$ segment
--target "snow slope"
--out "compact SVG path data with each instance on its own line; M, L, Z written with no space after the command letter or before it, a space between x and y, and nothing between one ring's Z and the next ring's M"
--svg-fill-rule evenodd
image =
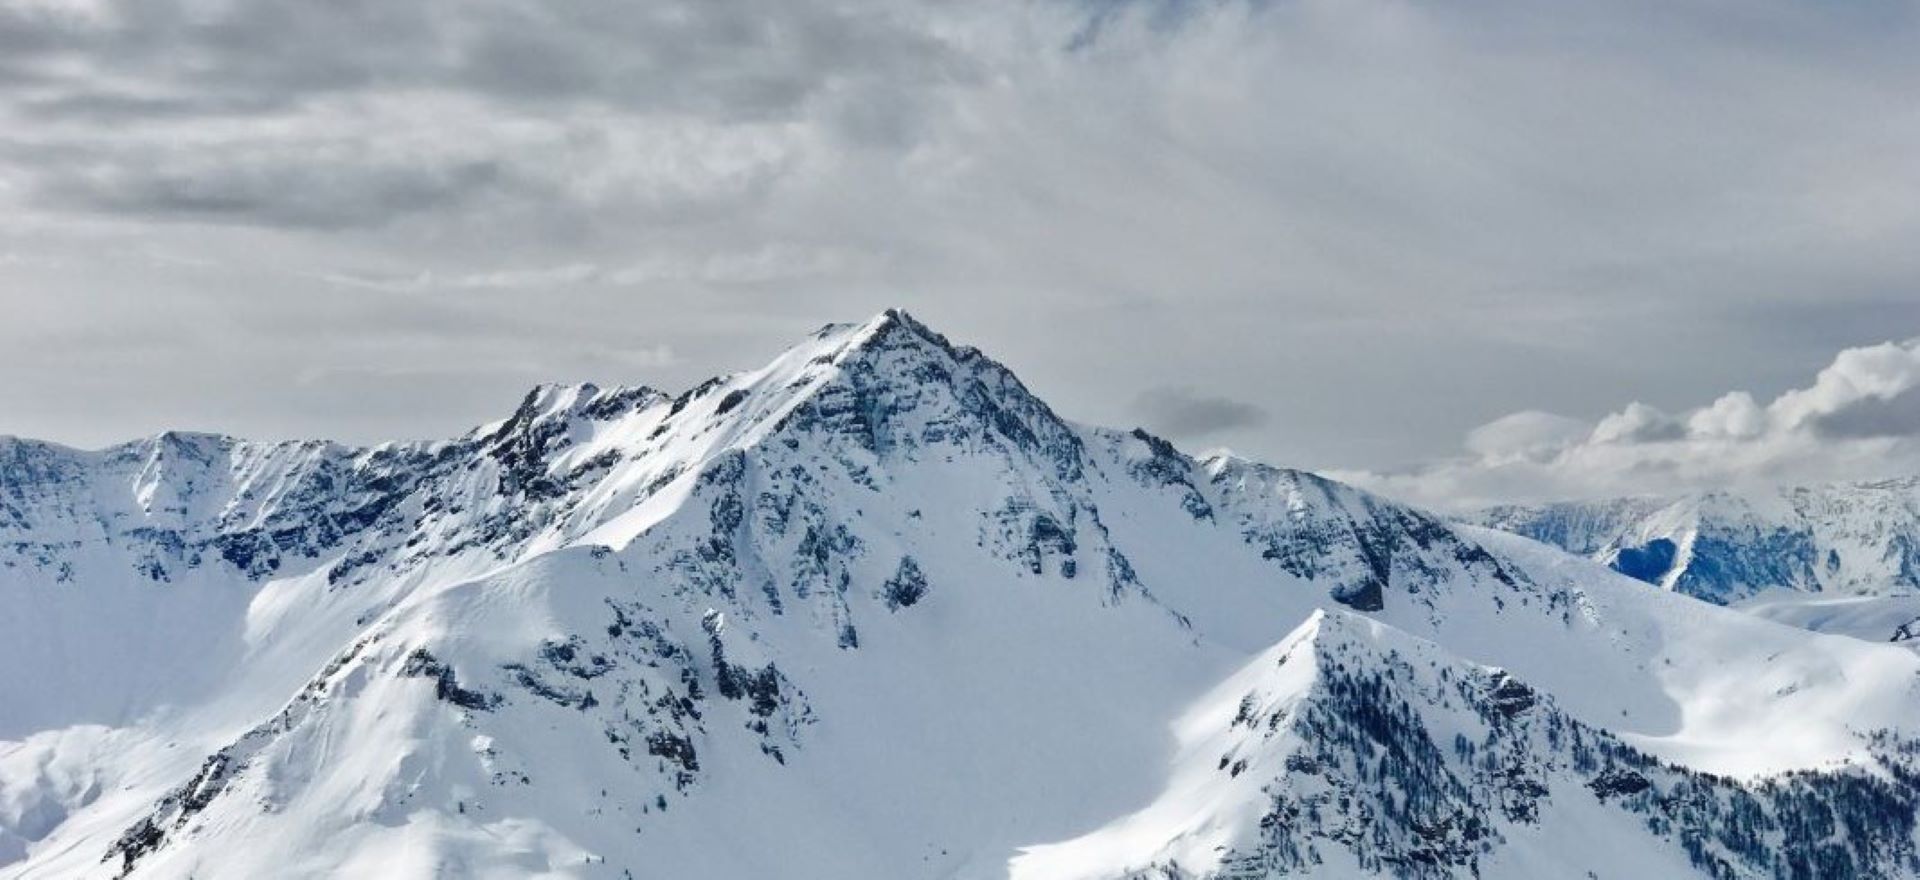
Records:
M1140 811L1077 839L1029 849L1013 861L1014 877L1073 878L1388 874L1397 877L1679 876L1703 871L1718 876L1873 876L1911 864L1913 794L1882 779L1915 772L1915 745L1910 740L1876 740L1861 760L1870 767L1808 771L1749 784L1664 762L1612 733L1570 717L1547 695L1505 670L1468 663L1431 643L1344 611L1317 612L1289 637L1216 687L1177 724L1179 751L1168 789ZM1853 846L1832 845L1834 829L1841 829ZM1867 853L1904 852L1891 862Z
M1896 642L1910 648L1920 648L1920 595L1872 596L1811 594L1786 589L1771 589L1730 606L1769 620L1818 632L1839 634L1874 642Z
M896 312L825 329L764 366L672 395L644 388L541 387L507 418L450 441L363 449L172 434L96 452L0 440L0 841L0 877L470 876L900 878L1254 876L1281 869L1328 875L1582 872L1614 850L1645 851L1648 866L1760 877L1783 865L1915 877L1909 734L1919 728L1920 654L1792 629L1643 587L1589 561L1502 533L1457 525L1312 475L1224 457L1195 460L1151 435L1070 424L990 359ZM1481 766L1488 753L1522 763L1545 790L1522 786ZM1490 719L1516 687L1534 701L1518 721ZM1610 790L1624 766L1650 784L1629 794ZM1445 760L1405 758L1424 736Z

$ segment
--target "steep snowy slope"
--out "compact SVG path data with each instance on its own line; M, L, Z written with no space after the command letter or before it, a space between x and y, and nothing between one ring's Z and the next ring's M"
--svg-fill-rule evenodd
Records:
M1356 704L1319 661L1288 664L1308 678L1272 680L1262 663L1303 650L1340 655L1354 681L1394 668L1396 651L1460 680L1487 681L1489 663L1539 697L1542 722L1497 744L1556 780L1533 820L1486 812L1503 794L1476 769L1421 795L1418 816L1475 816L1485 830L1435 870L1581 869L1610 847L1639 848L1711 872L1685 841L1717 833L1718 812L1602 804L1556 729L1585 733L1662 786L1709 785L1715 797L1760 799L1774 826L1874 819L1840 834L1769 837L1765 857L1911 875L1912 823L1835 805L1825 792L1777 801L1809 771L1855 779L1842 765L1889 767L1875 796L1911 804L1916 779L1894 757L1919 724L1920 655L1778 626L1642 587L1590 562L1499 532L1463 527L1316 477L1233 459L1193 460L1151 435L1067 424L1000 365L895 312L827 329L758 370L720 378L675 397L647 389L539 388L509 418L448 442L354 449L173 434L96 453L7 440L0 474L0 877L455 876L909 878L1049 876L1038 864L1115 877L1178 857L1186 876L1255 876L1231 865L1297 865L1340 876L1399 871L1377 839L1306 821L1259 821L1284 793L1337 785L1400 846L1407 805L1373 764L1293 770L1287 757L1353 755L1351 728L1290 723L1272 744L1208 726L1223 692L1260 690L1264 707L1308 701L1337 716ZM1395 692L1406 726L1445 746L1475 708L1431 683ZM1251 758L1216 788L1196 774L1194 745L1229 741ZM1117 823L1146 827L1123 848L1062 844ZM1191 855L1195 826L1239 861Z
M1748 784L1661 761L1621 737L1569 716L1548 696L1505 670L1471 664L1382 623L1337 611L1316 613L1294 633L1215 689L1178 723L1179 751L1168 789L1142 810L1074 841L1033 848L1014 860L1015 878L1166 878L1386 874L1397 877L1668 877L1698 873L1728 877L1881 877L1915 869L1913 788L1893 781L1920 771L1920 742L1888 735L1873 740L1857 765L1805 771Z
M1920 476L1872 483L1836 484L1743 494L1713 493L1668 499L1642 498L1492 508L1475 521L1591 556L1632 577L1719 604L1734 603L1771 588L1853 595L1899 595L1920 593Z

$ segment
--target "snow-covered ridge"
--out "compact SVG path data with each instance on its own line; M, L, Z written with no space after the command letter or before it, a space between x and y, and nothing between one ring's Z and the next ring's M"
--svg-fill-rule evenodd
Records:
M1464 662L1438 646L1345 611L1319 612L1200 701L1177 725L1181 745L1169 787L1141 811L1073 841L1032 848L1014 861L1014 876L1054 880L1380 874L1406 878L1560 876L1576 865L1605 870L1605 876L1846 877L1892 875L1914 867L1916 791L1887 781L1920 772L1920 742L1891 735L1873 738L1861 765L1802 772L1753 785L1664 762L1603 729L1568 717L1550 696L1504 670ZM1605 837L1607 827L1639 827L1644 844L1633 849L1602 849L1583 837ZM1850 837L1855 846L1831 845L1835 833ZM1383 786L1395 791L1382 799L1369 794Z
M1772 588L1846 595L1886 596L1920 593L1920 476L1893 480L1786 488L1768 492L1710 493L1673 498L1637 498L1494 508L1475 518L1480 523L1542 540L1593 558L1635 578L1719 604L1737 602Z
M905 315L890 312L864 324L829 326L761 370L716 378L675 397L646 387L542 386L530 392L511 416L451 441L356 449L318 441L255 443L222 436L171 432L95 452L0 437L0 567L33 569L75 562L71 550L97 546L157 582L205 562L224 563L251 577L297 569L367 533L411 530L415 543L440 553L464 544L483 544L502 557L565 545L731 450L744 449L787 426L845 431L876 450L891 441L868 424L872 377L898 367L902 381L950 387L954 413L993 421L1001 436L1044 449L1067 473L1077 466L1077 437L1001 367L970 349L959 349ZM387 555L366 547L389 563L419 562L422 554ZM332 573L337 580L371 559L356 558Z
M1722 774L1715 797L1757 797L1783 775L1871 763L1915 728L1920 656L1772 625L1633 584L1592 563L1501 533L1463 526L1312 475L1224 457L1195 460L1154 435L1069 424L1002 366L894 311L860 324L828 326L759 369L718 378L685 392L544 385L507 417L453 440L362 449L174 434L94 453L13 440L0 448L0 877L506 876L1004 877L1059 842L1123 821L1187 778L1189 742L1230 736L1248 760L1228 783L1207 763L1191 819L1245 855L1344 877L1405 867L1364 854L1379 841L1304 823L1246 830L1298 772L1243 724L1208 733L1215 693L1259 691L1261 706L1377 707L1335 700L1340 689L1413 653L1478 682L1496 665L1564 719L1690 774ZM1680 866L1698 866L1680 841L1718 814L1668 811L1661 829L1631 817L1589 832L1595 848L1651 846ZM1528 841L1566 826L1480 818L1489 828L1450 869L1540 854L1535 868L1585 868ZM1874 835L1831 845L1781 838L1769 858L1828 858L1906 872L1905 852ZM1430 815L1481 814L1491 799L1482 770L1450 765ZM1424 735L1444 744L1460 699L1426 686L1394 692ZM1292 755L1324 754L1353 732L1326 724L1285 726ZM1350 808L1399 816L1346 766L1317 776L1361 794ZM1304 691L1270 677L1258 658L1303 651ZM1601 810L1597 792L1570 785L1541 798L1554 809ZM1566 758L1531 733L1508 744L1544 768ZM1180 848L1184 832L1142 843L1146 864ZM1220 876L1228 863L1181 857L1185 876Z

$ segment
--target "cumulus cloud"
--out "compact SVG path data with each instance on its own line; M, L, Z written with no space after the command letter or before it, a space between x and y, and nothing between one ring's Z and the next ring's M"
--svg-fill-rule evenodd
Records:
M1640 444L1679 440L1686 436L1686 427L1681 420L1654 407L1635 401L1618 412L1606 415L1593 428L1589 439L1596 444Z
M1673 416L1637 401L1590 424L1533 411L1500 418L1467 434L1466 455L1398 473L1347 473L1354 481L1436 506L1459 508L1503 501L1666 493L1754 485L1865 479L1920 473L1920 339L1845 349L1805 387L1785 391L1763 406L1749 392L1732 392L1689 412Z
M1920 341L1910 341L1903 345L1887 344L1844 351L1817 378L1811 387L1787 392L1767 408L1774 422L1839 437L1896 436L1909 433L1915 414L1912 410L1913 393L1920 385Z

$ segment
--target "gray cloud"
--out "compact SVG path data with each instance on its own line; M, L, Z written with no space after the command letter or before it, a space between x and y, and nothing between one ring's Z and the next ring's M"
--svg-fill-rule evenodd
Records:
M1535 410L1597 416L1629 400L1680 415L1731 386L1771 400L1844 348L1920 328L1911 289L1920 272L1920 118L1912 4L1513 1L1486 6L1394 2L784 0L301 2L294 0L0 0L0 255L0 414L0 430L94 443L185 422L249 433L414 437L485 420L525 377L675 384L753 364L819 324L899 305L1005 360L1065 412L1121 425L1142 416L1139 390L1178 385L1286 419L1287 431L1258 431L1243 412L1188 413L1194 426L1227 421L1241 450L1290 465L1371 467L1454 454L1458 437L1504 413ZM407 377L465 375L475 388L338 422L350 392L403 395ZM1483 433L1488 448L1541 450L1557 429L1539 419ZM1678 443L1673 420L1651 419L1601 445L1624 451ZM153 336L177 357L131 361L103 339ZM675 357L589 361L577 352L664 347ZM1869 428L1838 421L1815 441Z
M1141 418L1153 429L1176 438L1199 438L1230 431L1259 427L1267 422L1269 415L1265 410L1248 403L1183 387L1160 387L1141 393L1136 401L1136 408Z
M823 5L765 2L639 4L586 0L533 6L501 0L435 0L402 4L358 1L318 5L290 0L208 4L169 0L105 0L97 3L13 2L0 10L0 44L9 50L4 67L43 85L28 105L46 119L67 115L172 116L194 106L210 114L288 107L328 95L419 90L466 93L528 105L596 103L645 112L686 112L712 119L789 118L812 99L849 81L875 77L910 87L966 75L967 60L928 30L876 3Z
M36 196L44 204L155 219L333 229L379 227L393 220L427 212L455 209L512 183L501 166L486 158L365 156L350 147L343 156L320 145L276 145L250 150L229 145L217 155L165 154L158 150L89 157L79 152L45 163Z
M502 1L189 3L178 0L102 0L98 3L34 2L0 3L1 68L26 84L5 97L19 136L1 146L35 204L46 208L211 223L344 229L373 227L426 211L448 216L493 215L493 225L678 220L761 200L795 149L825 122L839 138L906 145L926 91L970 77L967 59L917 22L896 21L883 5L823 7L779 2L632 4L590 0L536 6Z
M1812 417L1810 427L1823 436L1846 439L1891 438L1920 437L1920 384L1886 397L1870 398L1859 401L1846 408Z

